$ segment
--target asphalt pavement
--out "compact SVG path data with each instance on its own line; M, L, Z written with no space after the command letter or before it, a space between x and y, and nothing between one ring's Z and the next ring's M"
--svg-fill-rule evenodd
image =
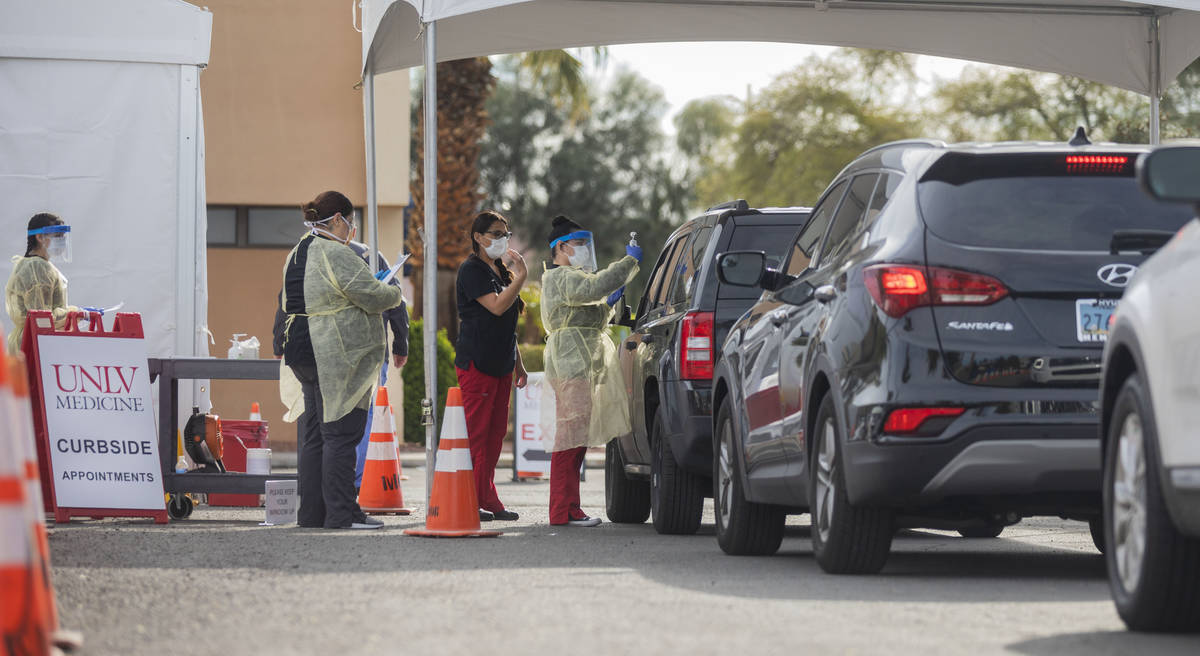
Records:
M405 501L419 511L410 517L383 516L384 530L342 531L259 526L263 510L198 507L190 519L159 527L144 520L86 520L53 527L50 540L62 626L84 633L84 654L471 654L1012 654L1038 656L1200 654L1200 637L1139 635L1126 632L1110 601L1102 557L1093 549L1085 524L1054 519L1028 519L995 539L965 539L939 531L903 531L897 538L885 570L876 576L826 576L812 559L806 516L792 517L781 551L773 557L733 557L722 554L714 537L710 502L698 536L658 536L651 525L602 525L595 528L552 527L547 524L547 481L512 483L506 470L496 474L501 497L521 519L483 525L505 531L496 539L427 539L402 535L402 529L423 526L423 470L406 466ZM582 486L584 510L603 516L603 470L590 470Z

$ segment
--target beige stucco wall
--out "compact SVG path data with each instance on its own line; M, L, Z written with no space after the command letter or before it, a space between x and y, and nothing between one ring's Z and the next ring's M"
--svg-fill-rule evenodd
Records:
M360 78L361 35L352 28L347 3L322 0L204 0L214 17L210 65L201 75L206 146L207 197L209 205L298 206L328 188L344 192L360 207L366 204L362 91L355 88ZM224 358L232 332L254 334L261 341L261 357L271 357L271 332L285 248L209 248L209 327L217 339L212 354ZM402 207L408 203L409 104L408 71L399 71L376 78L376 149L381 249L389 259L402 247ZM281 451L295 448L295 428L282 422L282 408L274 381L214 381L211 389L215 412L229 418L246 418L252 400L260 402L264 418L271 422L271 446ZM398 373L389 374L389 396L399 415L402 396Z

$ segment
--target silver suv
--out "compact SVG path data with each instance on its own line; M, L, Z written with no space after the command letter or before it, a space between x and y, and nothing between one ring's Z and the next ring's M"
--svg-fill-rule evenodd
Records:
M1135 273L1114 315L1105 351L1102 390L1103 527L1109 580L1117 611L1130 629L1142 631L1200 631L1200 425L1200 220L1193 219ZM1200 212L1200 147L1162 148L1140 158L1137 174L1146 192L1163 201L1196 203Z

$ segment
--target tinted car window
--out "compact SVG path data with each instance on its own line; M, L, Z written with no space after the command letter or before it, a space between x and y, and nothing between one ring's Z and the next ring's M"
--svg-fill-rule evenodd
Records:
M735 225L731 221L726 228L734 230L725 249L731 251L762 251L766 256L768 268L780 269L795 239L798 229L798 225ZM763 291L757 287L742 287L731 285L721 285L720 297L724 299L757 299Z
M675 267L675 274L665 303L674 304L686 301L691 295L696 275L702 263L705 249L712 232L712 226L704 226L693 233L690 243L685 247Z
M664 304L667 300L669 291L673 282L677 278L681 265L686 269L686 259L684 255L687 251L686 245L687 237L685 236L677 241L668 259L663 262L662 269L663 273L659 287L654 294L652 308Z
M660 286L666 270L666 262L670 259L672 252L679 244L681 240L677 240L666 245L662 252L654 270L651 275L641 302L639 306L638 315L639 317L643 316L657 305L654 301Z
M976 156L952 153L942 157L918 183L918 202L927 226L936 236L963 245L1030 250L1107 251L1114 230L1151 230L1176 231L1191 218L1190 207L1156 202L1138 188L1134 176L1134 154L1113 155L1120 164L1068 165L1065 155Z
M815 248L820 241L828 226L833 212L846 186L845 180L837 184L814 211L811 220L799 234L794 243L789 256L786 273L795 276L807 269L813 257Z
M864 217L873 192L878 175L874 173L854 177L847 193L838 209L820 259L822 264L833 261L846 251L852 233L856 233Z

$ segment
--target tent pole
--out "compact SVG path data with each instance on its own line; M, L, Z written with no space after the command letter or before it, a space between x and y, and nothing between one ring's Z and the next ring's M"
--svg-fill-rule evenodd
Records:
M1151 50L1149 59L1150 87L1150 121L1149 128L1151 144L1160 144L1160 101L1162 93L1161 84L1161 45L1159 25L1159 18L1157 13L1150 17L1150 46Z
M368 232L369 258L370 271L375 272L378 267L378 255L379 237L376 177L374 100L374 73L372 65L369 60L365 67L362 83L363 93L365 163L366 169L366 227Z
M431 416L426 417L426 508L429 508L437 447L437 413L438 385L437 338L438 315L437 208L437 100L436 55L436 20L424 24L424 133L423 137L424 191L423 284L422 308L424 359L426 390L425 406L431 410Z

